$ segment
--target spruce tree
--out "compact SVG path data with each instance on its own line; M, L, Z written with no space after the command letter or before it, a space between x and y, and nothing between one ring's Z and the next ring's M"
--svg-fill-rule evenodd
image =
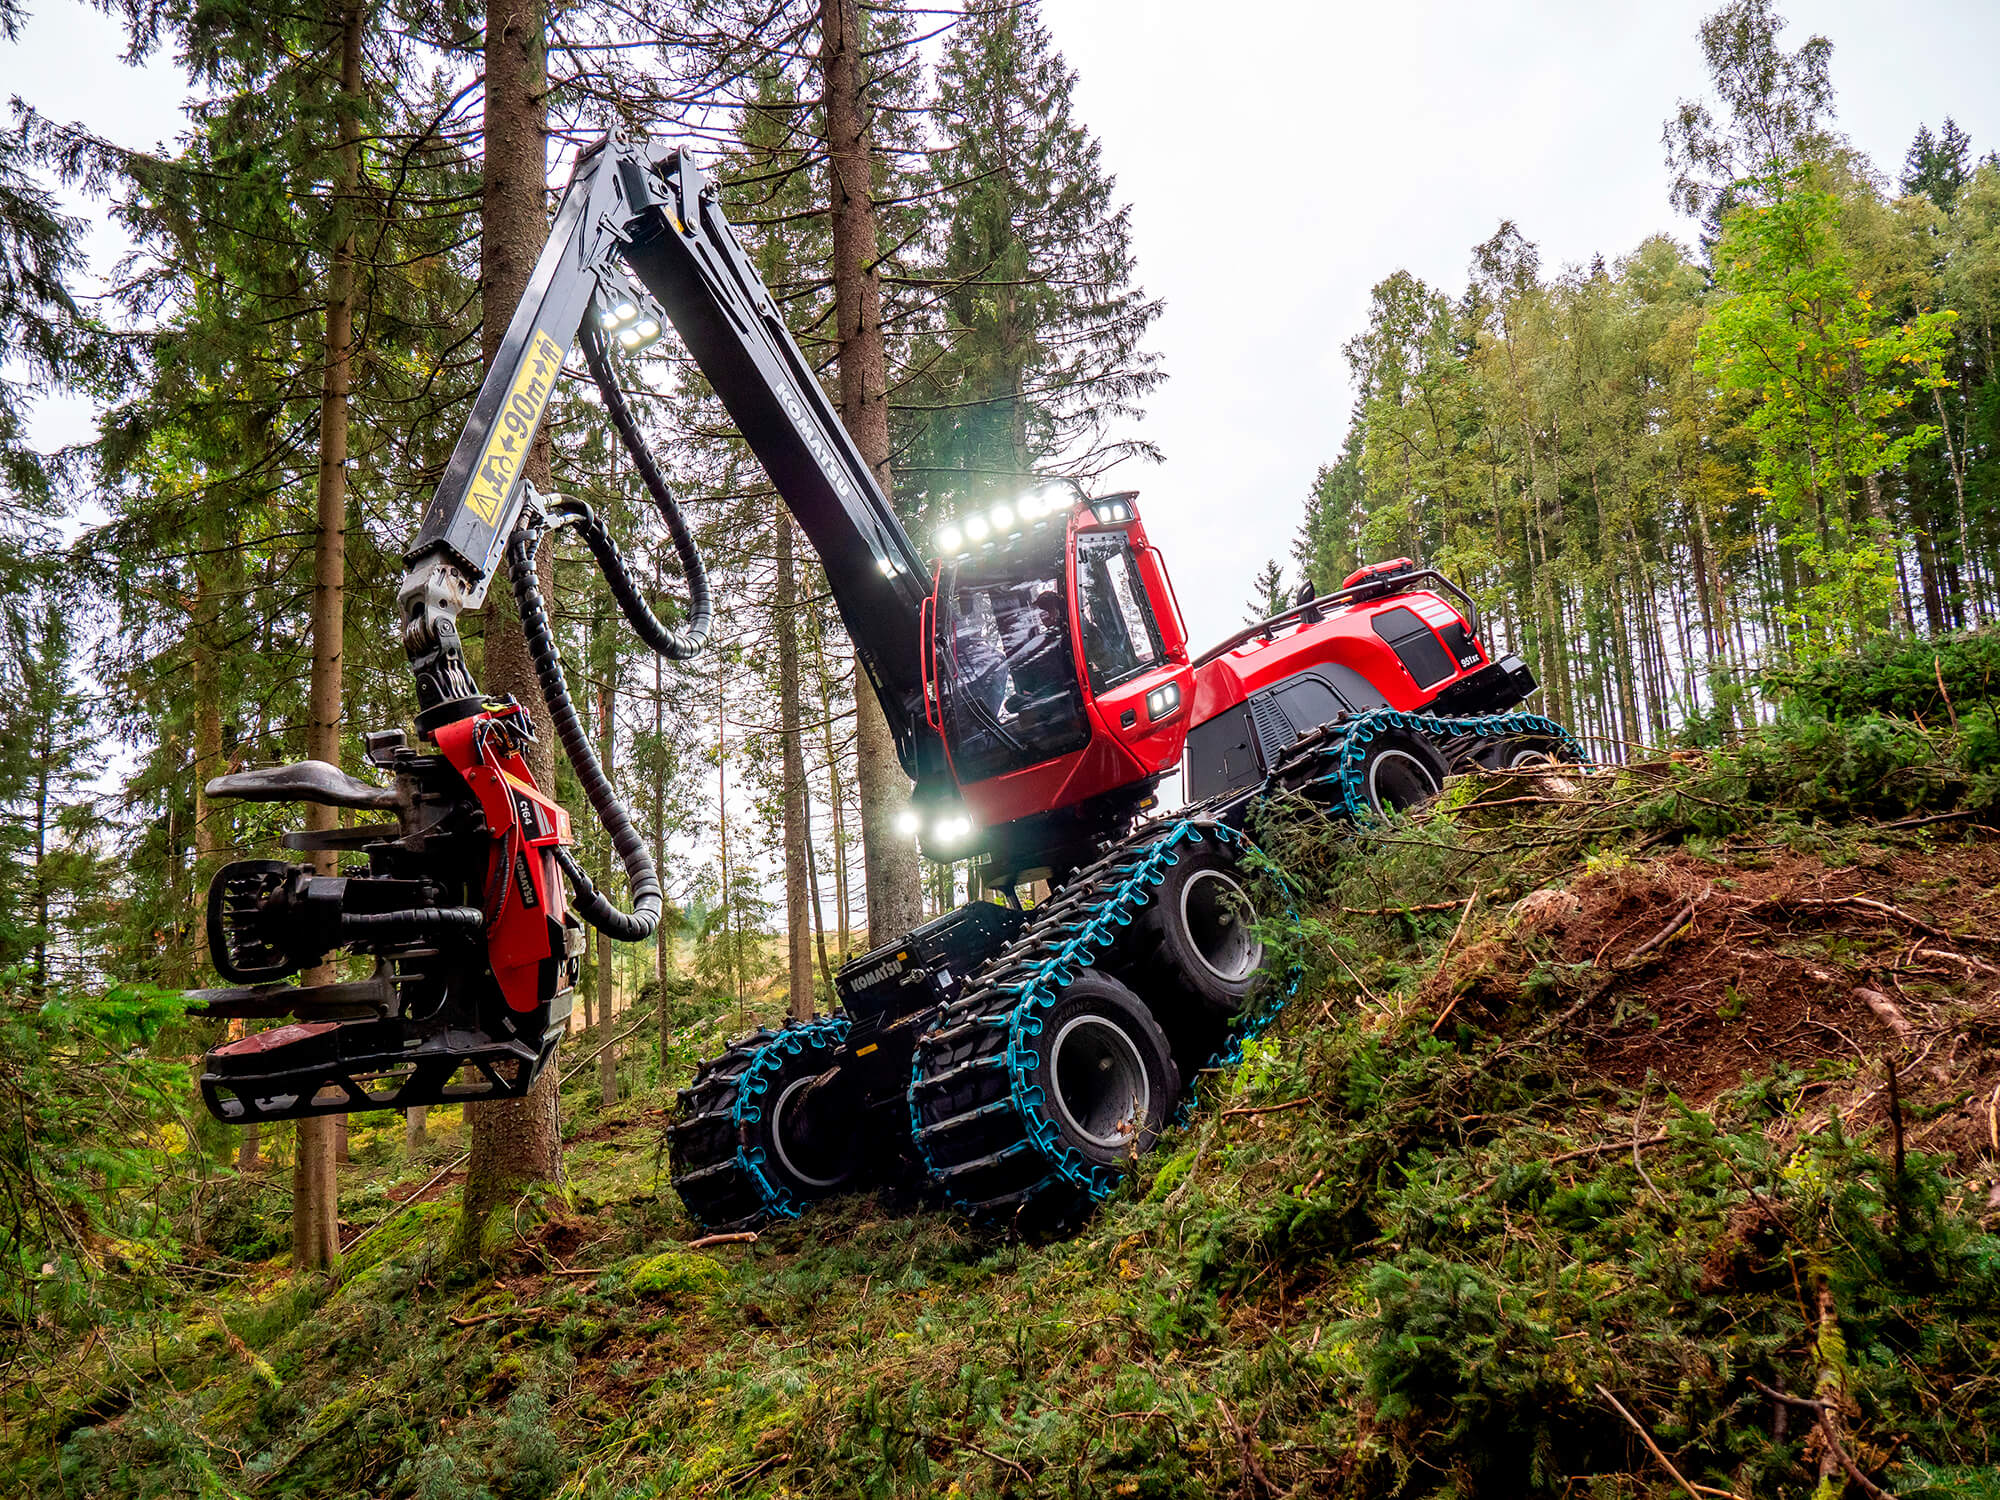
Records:
M1921 125L1907 153L1899 185L1904 194L1922 194L1945 213L1950 213L1972 170L1970 137L1947 115L1940 133L1934 136L1927 125Z
M1055 46L1033 0L971 9L953 32L939 68L933 124L946 143L935 164L945 201L937 251L945 322L925 389L909 399L927 407L913 444L912 477L938 512L1018 488L1031 476L1054 471L1086 479L1131 456L1158 457L1152 443L1113 433L1141 414L1143 398L1165 378L1143 341L1163 306L1137 286L1128 207L1119 205L1097 141L1076 116L1072 97L1076 76Z

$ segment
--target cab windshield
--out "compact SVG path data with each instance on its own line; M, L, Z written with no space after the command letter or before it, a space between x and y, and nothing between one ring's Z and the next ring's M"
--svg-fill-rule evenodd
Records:
M1049 535L1035 536L947 571L943 582L937 641L938 693L956 775L961 782L972 782L1028 767L1083 747L1090 739L1068 625L1069 607L1064 588L1063 531L1052 528Z

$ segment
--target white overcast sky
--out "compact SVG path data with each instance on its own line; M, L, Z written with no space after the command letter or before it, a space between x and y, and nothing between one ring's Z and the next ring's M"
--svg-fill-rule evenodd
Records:
M1473 246L1510 217L1541 247L1545 269L1626 253L1651 231L1686 232L1667 207L1659 132L1676 99L1705 89L1695 32L1709 0L1602 3L1197 4L1190 0L1043 0L1050 29L1080 78L1077 105L1131 205L1142 282L1168 303L1154 340L1170 376L1141 430L1164 447L1166 463L1117 476L1140 490L1151 534L1167 554L1197 643L1233 628L1263 560L1286 554L1316 468L1337 454L1352 397L1341 345L1363 326L1371 286L1398 267L1457 292ZM1816 31L1832 39L1842 130L1892 174L1918 124L1955 116L1981 154L2000 145L2000 3L1970 0L1886 6L1849 0L1787 0L1788 47ZM0 91L125 143L149 146L179 131L180 78L168 67L126 68L117 26L73 0L31 0L34 16L21 42L0 45ZM68 405L43 412L37 435L50 444L88 436L88 410ZM91 247L105 268L121 246L115 227L99 223Z

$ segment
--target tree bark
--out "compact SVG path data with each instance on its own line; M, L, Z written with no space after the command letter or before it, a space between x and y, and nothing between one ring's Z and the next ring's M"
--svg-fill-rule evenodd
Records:
M610 1040L615 1034L615 997L612 941L607 933L595 933L598 1037L598 1072L601 1108L612 1106L618 1098L617 1049ZM615 652L608 663L604 654L592 653L605 675L599 686L599 758L607 777L614 775L615 715L612 676L615 672ZM607 840L600 882L601 888L610 890L612 853ZM601 627L604 622L601 613L596 617Z
M873 192L874 148L862 100L862 45L857 0L821 0L821 66L829 168L832 253L840 397L843 422L886 495L892 495L887 395L887 360L881 318L878 223ZM910 788L898 762L886 718L860 672L856 672L857 758L870 945L881 943L919 923L923 907L918 854L912 842L895 828L900 814L908 807Z
M484 45L485 84L481 235L482 353L490 368L547 235L545 18L540 0L488 0ZM557 1073L551 1069L519 1100L474 1101L466 1106L469 1160L456 1248L465 1259L478 1255L487 1219L504 1200L530 1182L560 1180L561 1164L557 1112ZM494 587L485 610L483 675L488 692L513 696L529 707L538 737L527 753L531 770L541 787L554 786L554 732L531 665L509 588ZM523 470L538 487L549 487L548 437L541 431ZM543 593L553 594L552 554L544 548L538 567Z
M652 771L653 787L652 852L656 870L665 871L666 804L668 763L664 727L664 682L663 659L654 652ZM672 972L671 926L665 909L655 933L655 966L658 989L657 1034L659 1057L659 1081L664 1085L668 1078L672 1044L672 1033L669 982ZM661 577L661 565L656 554L656 584Z
M314 579L311 612L312 645L306 751L309 759L340 765L343 679L346 474L357 236L351 221L346 236L334 247L328 277L316 503ZM328 1268L339 1255L336 1162L344 1156L344 1120L322 1115L298 1121L293 1180L292 1231L294 1272ZM338 13L341 43L340 101L336 108L340 160L336 199L351 207L360 182L360 123L358 115L365 16L362 0L347 0ZM308 803L305 820L308 830L323 831L339 826L337 808ZM302 976L307 986L338 982L338 964L329 960ZM337 875L338 855L320 850L311 855L317 874Z
M837 950L844 963L850 955L850 901L845 814L845 790L840 772L841 755L834 728L834 686L825 648L825 632L823 622L815 634L816 673L819 687L825 753L827 758L835 891Z
M808 890L809 867L812 856L807 839L805 806L806 792L801 725L793 522L782 501L775 507L776 581L774 607L780 693L783 822L788 966L788 1013L794 1020L810 1019L815 1008L812 963L813 916Z

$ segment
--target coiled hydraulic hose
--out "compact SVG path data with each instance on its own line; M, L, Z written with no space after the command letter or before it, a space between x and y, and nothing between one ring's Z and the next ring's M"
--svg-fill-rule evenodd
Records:
M571 880L578 912L588 922L617 941L638 942L650 935L659 923L663 900L657 873L643 839L598 760L572 702L537 584L534 561L540 532L525 523L511 533L507 551L510 576L527 647L558 738L591 805L603 825L626 872L633 899L633 910L623 913L585 878L564 851L558 850L558 860Z
M643 840L597 758L575 710L539 592L534 566L539 529L521 524L508 539L508 565L525 638L559 740L627 873L634 909L621 912L562 848L555 855L571 886L576 909L585 920L617 941L640 942L656 929L664 902L656 871ZM684 569L689 589L688 620L680 631L665 627L646 604L607 528L586 503L564 499L554 507L559 523L575 526L593 554L622 613L650 648L675 661L690 658L704 649L713 611L702 557L676 502L644 441L612 373L600 331L586 325L581 340L587 365L620 439L667 526Z
M686 573L689 592L688 620L683 630L669 630L652 613L634 585L611 536L587 505L567 500L557 507L558 513L576 525L596 559L617 602L634 629L654 651L680 661L694 656L704 647L710 627L712 611L704 564L676 501L645 444L614 377L600 331L586 323L580 338L585 358L605 408L648 491L664 519Z

